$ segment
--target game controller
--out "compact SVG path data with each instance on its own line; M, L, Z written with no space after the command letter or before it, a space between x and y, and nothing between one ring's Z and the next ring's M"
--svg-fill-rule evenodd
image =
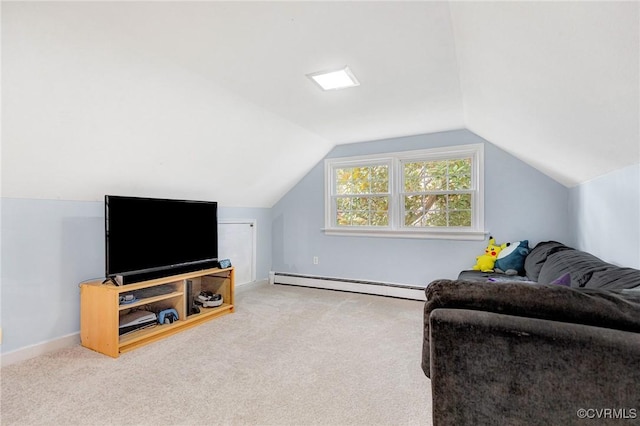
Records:
M158 323L161 324L171 324L179 319L177 311L174 309L167 309L160 311L158 314Z

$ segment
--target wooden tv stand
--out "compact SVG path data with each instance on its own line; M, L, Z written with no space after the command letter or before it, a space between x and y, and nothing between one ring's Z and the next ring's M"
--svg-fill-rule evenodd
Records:
M115 358L120 354L148 344L223 315L234 312L234 292L235 274L234 267L224 269L214 268L160 278L122 286L116 286L111 283L104 284L100 281L88 282L80 285L81 305L81 344L85 347ZM177 311L179 319L171 324L158 324L119 336L120 317L136 308L157 311L172 308ZM207 308L200 307L200 313L189 314L188 310L187 281L192 282L192 294L197 295L201 291L210 291L223 295L223 304L217 307ZM120 296L135 294L156 293L138 299L131 303L120 303Z

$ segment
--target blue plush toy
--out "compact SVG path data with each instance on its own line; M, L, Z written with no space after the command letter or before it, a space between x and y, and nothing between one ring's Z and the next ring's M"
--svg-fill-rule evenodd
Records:
M526 257L529 253L528 240L521 240L523 241L513 242L499 253L494 266L496 272L500 272L509 275L524 275L524 262Z

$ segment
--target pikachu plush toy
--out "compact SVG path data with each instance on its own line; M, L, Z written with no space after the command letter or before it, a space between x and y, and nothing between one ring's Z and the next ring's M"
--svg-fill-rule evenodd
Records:
M497 245L494 238L490 236L489 244L485 250L485 254L481 255L476 258L476 264L471 268L474 270L479 270L483 272L493 272L495 263L499 253L505 248L511 244L507 243L501 245Z

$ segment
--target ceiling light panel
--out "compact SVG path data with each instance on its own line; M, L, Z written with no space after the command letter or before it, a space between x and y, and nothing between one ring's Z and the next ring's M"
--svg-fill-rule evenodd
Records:
M318 72L306 75L319 86L324 90L336 90L351 87L359 86L360 84L353 73L347 66L338 70Z

